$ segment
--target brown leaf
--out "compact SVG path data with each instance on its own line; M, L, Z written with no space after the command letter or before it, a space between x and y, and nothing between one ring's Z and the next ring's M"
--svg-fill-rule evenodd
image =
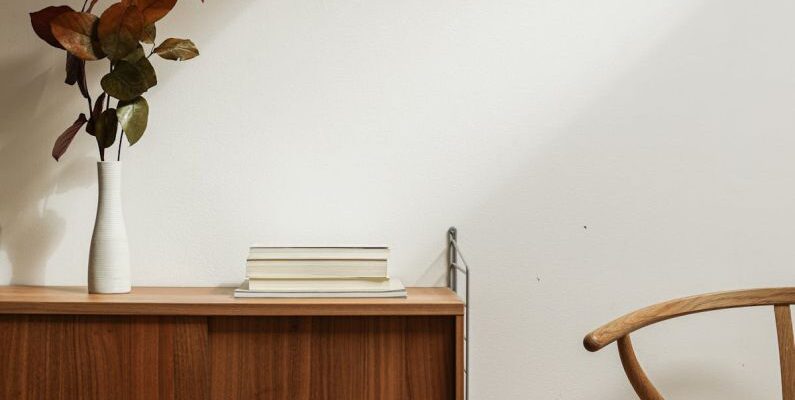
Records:
M136 48L143 32L144 22L143 16L139 9L134 5L128 5L121 3L116 3L111 6L102 14L98 25L97 32L102 49L108 56L111 60L118 60L123 58Z
M75 122L62 133L57 139L52 151L52 155L57 162L68 148L77 133L86 121L86 117L85 114L81 113Z
M78 58L71 53L67 53L66 68L66 76L65 83L69 85L73 85L77 83L81 93L85 99L89 99L90 98L87 87L85 69L85 61Z
M154 44L156 37L156 28L154 24L150 23L145 26L141 38L141 42L149 44Z
M95 123L101 113L102 113L104 105L106 95L107 94L103 92L96 100L93 108L91 112L90 118L86 127L86 132L92 135L96 134L95 133Z
M51 6L29 14L34 32L42 39L52 46L58 48L63 49L64 47L60 44L51 31L51 22L56 18L65 12L74 11L70 6Z
M154 51L156 53L160 56L165 59L180 61L188 60L193 58L199 56L199 52L195 45L191 40L187 39L169 38L162 42Z
M136 5L141 11L144 16L144 19L147 24L151 24L161 19L173 9L177 1L178 0L122 0L123 3Z
M70 11L64 13L57 17L52 22L52 33L61 45L68 51L83 60L96 60L105 57L98 45L92 38L92 34L96 26L99 19L92 14Z

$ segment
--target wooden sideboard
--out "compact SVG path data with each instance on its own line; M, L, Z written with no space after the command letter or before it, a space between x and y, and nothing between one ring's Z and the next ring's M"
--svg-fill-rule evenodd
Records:
M174 288L136 287L129 295L89 295L83 287L0 287L0 399L146 399L213 399L356 400L360 399L407 400L464 399L463 320L464 304L447 288L409 288L407 299L233 299L231 288Z

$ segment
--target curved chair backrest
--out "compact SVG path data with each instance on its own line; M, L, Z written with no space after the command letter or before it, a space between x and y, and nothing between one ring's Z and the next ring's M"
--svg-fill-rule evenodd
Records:
M779 350L783 400L795 400L795 340L793 330L790 305L795 303L795 288L768 288L714 293L694 296L669 301L650 306L625 315L608 323L588 334L584 339L584 347L593 353L617 340L620 358L627 377L641 400L660 400L664 399L648 378L636 358L629 334L648 325L669 319L695 313L731 308L762 306L772 306L775 314Z

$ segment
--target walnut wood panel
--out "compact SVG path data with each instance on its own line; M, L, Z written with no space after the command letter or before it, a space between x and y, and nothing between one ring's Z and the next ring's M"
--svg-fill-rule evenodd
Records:
M333 399L360 400L376 399L425 400L461 399L463 333L461 301L447 289L409 289L409 299L232 299L230 288L135 288L131 295L89 295L79 288L0 287L0 399L147 399L267 399L314 400Z
M793 329L791 313L789 305L778 305L774 307L776 323L780 360L782 388L783 400L795 400L795 338L793 334Z
M770 305L791 304L795 303L795 288L769 288L722 292L698 295L669 301L644 308L625 315L608 323L588 334L584 340L585 347L590 351L596 351L618 339L648 325L669 319L690 314L721 309L756 306Z
M237 299L233 297L233 288L184 288L162 287L134 287L131 294L111 295L88 294L85 287L51 287L1 286L0 291L0 314L84 314L212 316L313 316L328 315L341 316L436 315L463 315L464 309L463 302L448 288L408 288L408 297L404 299L343 298L287 299Z
M44 316L0 315L0 399L121 399L201 399L205 396L201 389L206 377L206 366L203 353L206 346L206 326L203 318L155 317L76 316Z
M451 317L212 317L209 321L211 380L212 399L234 398L316 400L326 399L439 400L455 398L455 318Z

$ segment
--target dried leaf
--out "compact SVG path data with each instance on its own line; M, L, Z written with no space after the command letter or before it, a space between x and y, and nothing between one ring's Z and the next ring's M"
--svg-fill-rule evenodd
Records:
M120 123L130 145L134 145L143 135L147 127L149 107L147 101L142 97L138 97L130 101L120 101L116 111L119 123Z
M42 39L49 44L54 47L62 49L64 48L59 42L53 34L51 28L51 22L60 15L66 12L74 11L70 6L51 6L29 14L34 32Z
M141 38L141 42L149 44L154 44L156 37L156 28L154 24L150 23L144 27L143 32Z
M85 114L81 113L74 123L63 132L57 139L52 151L52 155L57 162L68 148L79 130L86 122L86 118Z
M83 60L96 60L105 57L98 44L93 38L93 32L99 20L96 16L86 13L70 11L60 15L53 20L51 25L53 34L60 44L68 51Z
M118 60L123 58L136 48L143 32L144 23L143 16L138 8L133 5L126 5L122 3L116 3L109 7L101 16L97 31L102 50L104 51L111 60Z
M98 118L101 114L103 110L106 94L103 92L96 100L93 108L91 112L90 118L86 127L86 132L92 135L96 134L95 133L95 123Z
M180 61L188 60L195 57L199 56L199 52L195 45L191 40L187 39L169 38L162 42L154 51L156 53L164 59Z
M135 62L135 66L141 73L144 79L145 85L146 83L147 90L158 84L155 70L148 58L144 57Z
M101 85L103 89L107 94L120 100L130 100L139 96L147 90L147 86L146 81L141 71L132 64L123 60L119 60L111 72L105 75L101 80Z
M90 98L87 87L85 68L85 61L78 58L71 53L67 53L66 68L66 76L65 83L69 85L73 85L77 83L80 91L84 98L88 99Z
M145 58L146 56L145 52L143 48L140 44L138 44L135 50L132 51L125 56L122 60L128 62L132 64L134 64L140 60L141 58Z
M95 122L95 137L101 149L110 147L115 141L117 130L118 121L115 109L109 108L100 114L100 115Z
M144 16L144 19L147 24L151 24L161 19L173 9L176 4L177 0L122 0L123 3L135 5L139 8Z
M154 68L148 59L142 46L139 44L137 48L126 56L123 60L132 64L140 71L146 84L147 90L157 84L157 77Z

